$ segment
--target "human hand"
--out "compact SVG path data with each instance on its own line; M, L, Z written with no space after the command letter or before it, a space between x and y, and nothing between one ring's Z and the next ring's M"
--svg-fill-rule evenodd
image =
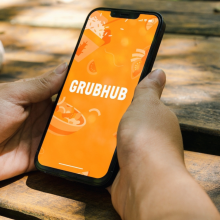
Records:
M153 219L215 219L218 214L216 209L207 195L192 178L186 169L184 163L183 147L182 138L178 121L174 113L160 101L161 94L165 85L166 77L163 71L157 70L150 73L136 88L133 101L122 118L117 133L117 151L120 170L109 190L111 194L113 205L121 217L126 220Z
M53 103L51 97L59 91L63 83L66 74L67 64L63 63L54 70L35 78L21 80L14 82L0 84L0 159L0 181L35 169L34 162L34 157L47 122L53 106Z

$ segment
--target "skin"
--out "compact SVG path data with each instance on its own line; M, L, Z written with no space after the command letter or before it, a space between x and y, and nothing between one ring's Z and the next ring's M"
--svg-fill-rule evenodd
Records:
M207 219L211 220L219 219L219 213L208 196L200 186L195 182L186 169L184 164L183 147L181 134L177 118L160 100L160 97L165 84L166 78L164 72L159 69L150 73L137 87L134 96L134 100L124 115L119 125L117 137L118 157L120 170L112 186L107 189L111 192L113 206L122 218L127 220L132 219L147 219L151 220L176 219L200 220ZM10 83L0 84L0 165L0 181L35 169L34 164L34 157L53 105L51 100L51 96L57 93L61 87L65 77L66 73L67 64L62 64L52 71L36 78L28 79Z
M16 82L0 84L0 152L0 181L35 169L34 162L34 157L41 138L50 114L52 109L53 103L51 99L51 96L57 93L61 87L65 77L67 64L63 64L54 71L49 72L36 78L21 80Z

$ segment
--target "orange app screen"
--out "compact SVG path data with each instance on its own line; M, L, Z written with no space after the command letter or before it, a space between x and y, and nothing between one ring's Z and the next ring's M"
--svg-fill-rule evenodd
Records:
M65 83L52 118L38 157L40 164L54 168L96 178L100 178L106 175L116 148L117 128L122 117L132 100L135 88L138 82L158 25L158 18L153 15L148 15L142 14L136 19L115 18L110 16L111 11L94 11L90 16L77 50Z

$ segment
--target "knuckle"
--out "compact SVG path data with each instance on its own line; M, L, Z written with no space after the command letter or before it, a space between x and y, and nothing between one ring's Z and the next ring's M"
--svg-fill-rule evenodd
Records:
M139 90L137 91L133 100L133 103L141 103L145 104L144 103L148 105L149 106L156 106L161 104L161 102L159 98L158 98L156 94L155 96L155 91L153 89L149 88L146 92L145 90L144 92Z
M142 81L136 88L135 91L135 95L138 94L144 94L146 95L144 96L149 95L147 96L155 94L155 92L158 93L158 91L161 91L161 87L156 80L149 80L151 81L145 80L145 82Z
M49 87L50 83L50 82L47 77L43 77L38 79L37 80L37 81L39 85L39 87L43 89L47 89Z
M161 87L157 81L156 80L152 80L152 78L149 83L148 81L148 87L151 88L156 89L160 89Z

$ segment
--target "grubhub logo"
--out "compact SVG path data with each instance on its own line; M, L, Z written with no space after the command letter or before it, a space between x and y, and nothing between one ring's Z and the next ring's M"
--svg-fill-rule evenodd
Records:
M128 89L124 87L115 86L107 85L103 85L98 83L94 83L88 82L87 83L83 81L73 80L70 86L69 90L72 94L73 92L77 93L82 94L95 96L105 98L116 99L117 97L117 100L124 100L128 91Z

